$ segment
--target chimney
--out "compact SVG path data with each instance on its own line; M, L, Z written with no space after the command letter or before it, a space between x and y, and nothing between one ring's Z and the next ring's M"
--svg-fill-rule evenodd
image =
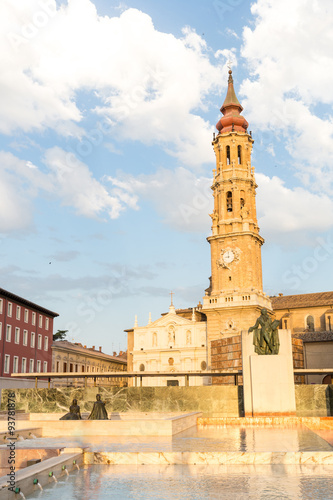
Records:
M116 356L118 354L115 352L113 352L113 356Z
M283 296L283 293L280 293L278 294L280 298L281 297Z
M99 352L102 352L102 346L99 346Z
M87 346L85 345L82 347L87 348Z
M92 349L95 350L95 346L92 346Z

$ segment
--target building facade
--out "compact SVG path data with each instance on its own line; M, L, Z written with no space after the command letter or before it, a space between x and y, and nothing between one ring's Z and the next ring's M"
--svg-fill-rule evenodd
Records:
M0 288L0 377L10 377L12 373L22 373L47 372L51 370L52 362L52 354L51 347L53 339L53 320L58 314L14 294L4 289Z
M80 343L72 343L66 340L59 340L52 343L52 371L57 373L92 373L92 379L88 381L88 385L94 385L94 374L98 372L112 372L127 371L127 364L126 353L121 351L118 356L115 352L111 355L103 353L101 345L97 351L94 346L88 348ZM103 378L98 381L103 385L122 386L127 385L127 379L111 378L113 377ZM83 379L70 379L59 379L54 382L54 386L84 385Z
M175 372L206 371L208 364L207 334L206 321L201 321L205 317L197 310L176 310L171 303L169 312L154 322L149 321L148 325L141 327L135 325L133 331L133 347L132 352L134 372L155 372L159 371L171 373ZM185 385L184 377L143 377L142 386L158 386ZM206 385L210 383L210 377L190 377L189 385Z
M218 132L217 137L214 133L213 145L216 158L216 167L213 171L213 183L214 209L212 215L212 235L207 238L210 244L211 254L211 272L210 285L203 300L203 311L207 317L208 342L224 337L239 335L240 331L249 327L260 314L260 309L264 307L271 311L272 307L269 297L263 292L262 277L261 248L264 241L260 235L257 221L255 196L257 187L254 175L254 169L251 165L251 154L253 141L251 134L247 131L248 123L240 113L243 109L238 100L234 91L232 73L230 69L229 74L227 95L221 109L223 116L216 125Z

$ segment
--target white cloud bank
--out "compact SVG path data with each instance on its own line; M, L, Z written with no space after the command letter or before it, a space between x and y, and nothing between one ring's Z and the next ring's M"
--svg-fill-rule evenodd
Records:
M33 201L37 196L45 196L60 200L63 205L74 208L76 214L88 217L110 219L117 218L123 208L122 201L107 190L103 183L94 178L88 167L73 155L57 147L45 151L44 169L31 168L31 164L14 156L10 153L0 152L0 232L4 233L19 230L29 230L32 223Z
M4 1L0 3L0 66L5 69L0 75L0 132L8 134L18 129L26 131L43 130L50 127L60 133L82 135L79 125L85 115L92 111L104 116L115 126L112 132L119 138L129 137L147 144L159 143L171 154L188 164L199 165L211 159L210 142L213 127L197 113L199 109L205 109L205 99L211 91L219 92L226 84L222 77L222 64L226 63L227 55L221 52L212 65L209 59L209 51L204 40L189 28L184 28L182 38L156 30L150 17L137 9L127 9L117 17L99 16L95 6L90 0L71 0L57 8L55 0L33 0L16 2ZM80 109L77 96L80 91L94 92L94 109Z
M241 89L246 98L243 103L248 120L261 130L269 129L284 136L286 146L292 157L300 179L310 189L333 194L333 166L332 162L333 150L333 87L332 83L333 69L333 38L332 34L333 14L333 3L329 0L279 0L259 0L250 8L255 19L254 28L246 27L243 32L242 56L247 60L252 76L244 81Z

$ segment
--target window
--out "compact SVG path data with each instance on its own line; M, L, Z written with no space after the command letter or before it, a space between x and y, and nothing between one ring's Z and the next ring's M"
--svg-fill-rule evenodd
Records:
M226 146L226 155L227 165L230 165L230 146Z
M9 342L11 341L11 325L7 325L6 332L6 341Z
M238 153L238 164L241 164L242 163L241 156L241 147L239 144L237 149Z
M240 208L243 209L245 205L245 201L244 198L240 198Z
M44 338L44 350L47 351L48 349L48 338L46 335Z
M227 211L228 212L232 212L233 210L232 193L231 191L228 191L226 195Z
M34 348L35 346L35 334L33 331L31 334L31 341L30 346Z
M328 328L330 332L332 330L331 325L331 316L328 316ZM0 339L1 337L1 323L0 325Z
M43 324L43 316L41 315L39 315L39 327L42 328Z
M38 349L42 349L42 336L40 333L38 336L38 343L37 347Z
M23 345L26 346L27 346L28 340L28 332L29 331L25 330L23 332Z
M307 318L306 323L307 329L310 331L314 331L314 320L313 316L309 315Z
M34 359L30 359L29 368L29 372L32 373L34 372Z
M67 364L65 361L63 364L63 372L67 372Z
M26 309L25 308L24 315L24 322L27 323L28 323L29 317L29 311Z
M56 363L56 372L59 372L60 370L60 363L58 360Z
M0 341L2 337L2 323L0 323Z
M2 314L3 310L3 299L0 299L0 314Z
M13 373L18 373L18 360L19 360L18 356L14 356L13 361Z
M45 329L48 330L49 328L49 318L45 318Z
M47 361L44 361L43 366L43 372L46 373L47 371Z
M34 312L32 312L32 325L36 325L36 313Z
M39 360L37 360L37 372L40 373L41 371L41 361Z
M21 372L24 373L26 373L27 365L27 360L26 358L22 358L21 368Z
M20 328L16 327L15 330L15 343L18 344L19 344L20 340Z
M11 317L12 315L12 303L9 302L8 304L7 313L8 317Z
M5 373L9 373L10 365L10 355L5 355L4 364L4 371Z
M16 306L16 319L19 320L20 320L21 314L21 308L20 306Z

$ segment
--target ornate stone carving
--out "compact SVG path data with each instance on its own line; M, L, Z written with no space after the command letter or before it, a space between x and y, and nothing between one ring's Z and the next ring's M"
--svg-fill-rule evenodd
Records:
M227 247L221 250L220 257L217 261L217 267L218 267L222 268L231 270L230 269L229 265L234 262L238 262L240 258L240 253L241 253L240 249L236 248L232 249L231 247Z

